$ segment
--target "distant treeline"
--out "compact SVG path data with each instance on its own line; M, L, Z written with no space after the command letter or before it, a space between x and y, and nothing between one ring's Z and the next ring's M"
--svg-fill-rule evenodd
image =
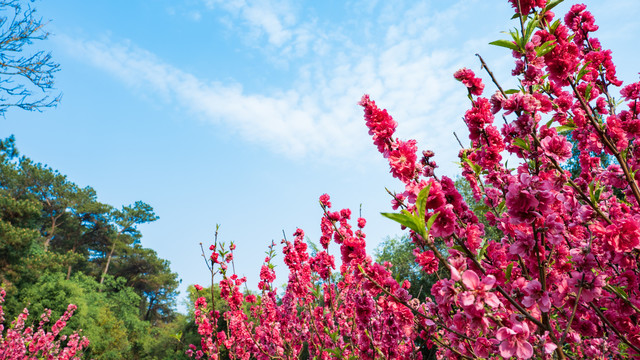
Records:
M154 250L141 246L138 225L158 220L151 206L141 201L119 208L99 202L95 190L90 187L79 187L58 171L18 154L13 136L0 141L0 286L6 290L5 327L27 306L31 315L29 321L37 323L44 308L52 309L54 319L61 315L71 302L79 307L64 331L80 330L92 342L84 357L96 359L170 359L183 358L188 344L199 340L191 318L175 312L179 279L170 269L169 262L158 257Z

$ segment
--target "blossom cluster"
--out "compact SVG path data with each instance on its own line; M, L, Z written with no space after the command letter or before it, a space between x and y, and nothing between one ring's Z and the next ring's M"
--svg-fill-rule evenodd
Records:
M48 332L44 326L50 322L51 311L46 309L42 316L37 328L26 325L29 314L27 307L10 325L3 336L4 326L4 314L2 305L6 295L5 290L0 288L0 359L12 360L33 359L69 360L74 359L81 359L83 352L89 345L89 340L85 337L76 332L68 336L60 334L73 314L77 307L71 303L65 312L51 327Z
M196 316L204 340L197 356L216 358L220 348L226 348L233 359L295 358L305 350L314 358L420 359L420 346L435 347L438 359L502 358L577 359L583 358L606 359L640 356L640 272L637 261L640 250L640 149L634 142L640 135L640 82L621 87L610 53L593 34L599 27L584 5L575 5L559 20L551 10L558 2L543 0L510 0L521 26L511 33L512 39L493 42L511 50L516 62L511 74L519 81L519 88L504 90L488 70L497 90L490 97L482 97L486 86L473 71L465 68L453 74L467 89L471 103L463 118L469 130L470 146L459 151L462 175L471 187L474 199L485 205L486 212L474 213L448 177L436 175L433 151L425 150L419 156L417 141L394 138L397 122L366 95L361 99L366 125L377 149L389 163L391 174L402 182L405 189L393 195L392 207L400 213L384 214L408 228L414 245L415 261L425 273L447 272L432 288L426 301L410 298L408 281L395 281L389 264L377 264L366 254L363 218L353 228L350 210L332 211L329 195L321 195L321 250L310 255L301 229L296 230L293 241L283 240L285 263L291 272L283 295L278 295L273 284L275 276L268 256L260 274L261 296L243 295L238 287L245 280L225 275L219 284L222 298L232 309L224 315L228 331L217 334L212 326L221 315L211 310L205 317L204 304L199 300ZM579 173L572 175L563 165L572 155L572 141L578 149ZM336 262L327 250L333 241L340 247L341 264L337 276L333 274ZM485 222L502 235L497 240L485 237ZM506 168L506 157L520 159L515 169ZM603 166L602 158L611 158L611 165ZM242 310L243 301L250 304L250 311ZM499 114L505 123L494 121ZM619 92L622 103L613 98Z
M218 283L221 299L231 308L223 314L208 307L204 296L196 301L195 319L202 339L200 349L193 345L187 354L198 358L219 359L221 347L226 349L231 358L246 359L297 358L304 350L320 359L343 358L375 359L380 357L412 359L420 357L414 341L418 334L413 331L416 309L406 307L411 298L407 290L409 283L398 284L389 270L389 265L376 264L366 253L366 236L363 231L367 221L357 218L355 230L350 224L351 210L332 211L329 195L324 194L319 201L325 213L322 219L323 235L339 244L341 256L340 279L336 281L331 275L336 269L334 256L328 253L328 243L311 255L301 229L295 230L293 241L282 239L284 262L289 270L289 279L283 294L279 295L274 285L275 277L271 263L273 252L271 248L260 273L261 285L259 298L251 294L243 294L240 287L246 280L222 271L222 280ZM216 332L215 325L222 316L227 325L227 332ZM249 311L243 308L242 304L250 304ZM198 285L196 290L204 289Z

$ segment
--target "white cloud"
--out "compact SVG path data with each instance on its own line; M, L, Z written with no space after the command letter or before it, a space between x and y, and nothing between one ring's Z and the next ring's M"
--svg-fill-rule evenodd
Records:
M294 38L294 32L292 29L296 22L296 18L292 13L288 3L264 0L251 1L237 0L204 0L205 5L210 9L220 8L230 13L241 20L259 35L265 34L269 43L277 47L281 47Z
M245 139L292 158L335 160L352 160L366 153L373 157L371 142L362 119L362 111L356 104L364 92L369 94L399 122L398 137L417 137L421 147L435 149L446 173L456 173L451 163L456 160L458 146L451 132L464 132L460 117L467 105L464 88L452 78L452 73L470 59L474 62L472 49L466 49L463 43L454 47L448 44L455 32L452 20L460 16L461 7L454 6L445 11L437 12L422 3L402 10L395 23L389 22L383 30L385 40L378 44L368 44L356 39L348 39L339 43L327 41L320 46L325 55L318 54L293 70L295 79L289 86L270 93L249 93L238 83L223 83L203 80L162 60L152 53L126 41L85 41L67 37L62 39L70 53L82 56L93 65L110 73L131 87L154 93L163 101L181 106L200 119L231 129ZM235 12L268 34L269 41L284 48L297 40L290 34L307 32L309 38L322 38L322 28L311 34L307 23L295 26L296 19L283 13L285 6L274 7L263 1L249 3L239 1L210 2L210 6L224 6L227 11ZM251 13L261 7L272 9L260 20Z

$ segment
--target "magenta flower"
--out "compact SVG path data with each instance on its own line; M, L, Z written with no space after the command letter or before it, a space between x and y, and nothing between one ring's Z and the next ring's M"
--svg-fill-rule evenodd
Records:
M506 198L506 204L508 208L508 212L511 217L511 221L515 224L526 223L530 223L534 221L538 214L538 206L539 202L534 195L521 184L514 183L509 185L508 192Z
M636 100L640 99L640 82L636 82L626 86L620 91L620 94L627 100Z
M481 281L476 273L472 270L466 270L462 276L462 281L467 290L460 294L459 298L463 306L468 307L473 305L477 309L482 308L486 302L486 304L494 308L498 307L501 303L497 296L492 292L488 291L495 285L496 279L493 275L488 275Z
M397 178L406 183L413 179L416 174L416 165L417 157L416 153L417 149L417 145L415 140L410 140L406 141L396 140L397 145L396 145L394 150L390 151L388 157L392 175Z
M438 269L438 264L439 266L438 260L434 255L433 251L429 250L423 252L419 248L415 248L413 251L415 258L416 263L420 265L422 269L425 273L430 274L435 273Z
M395 131L397 124L385 109L380 110L372 99L371 101L368 95L364 95L359 103L364 108L366 125L369 129L369 134L373 136L374 143L378 148L381 153L386 154L390 149L390 145L392 142L392 136Z
M527 341L529 337L530 332L527 324L523 322L524 323L514 324L511 328L503 327L499 329L496 335L497 340L501 341L499 348L501 356L505 358L509 358L515 355L518 359L528 359L532 357L533 353L533 346Z
M513 0L509 0L513 7L516 11L516 13L521 13L525 15L529 14L534 7L545 8L547 0L519 0L521 1Z
M454 73L454 78L460 81L468 88L470 93L474 95L480 96L483 92L484 86L481 79L476 77L473 71L466 68L462 68Z
M548 292L542 290L542 284L537 280L531 280L524 288L524 292L526 296L523 298L522 304L528 308L534 305L534 304L538 304L542 312L549 312L551 304L549 297Z
M566 137L558 135L553 136L548 136L541 140L542 147L544 148L546 154L559 162L563 162L567 160L571 157L572 153L572 148L571 144L567 141Z

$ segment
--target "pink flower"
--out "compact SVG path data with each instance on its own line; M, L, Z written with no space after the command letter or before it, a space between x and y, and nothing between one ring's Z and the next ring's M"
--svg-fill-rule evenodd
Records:
M201 291L203 288L201 285L197 284L194 285L194 286L197 291Z
M544 8L546 6L547 0L509 0L516 12L525 15L529 14L534 7Z
M532 357L533 353L533 348L529 342L527 341L529 337L529 329L527 324L523 322L512 326L511 328L505 327L500 328L497 332L496 335L497 340L501 341L499 348L501 356L505 358L509 358L515 355L518 359L528 359Z
M386 110L380 110L375 103L375 101L371 100L368 95L364 95L359 103L364 109L366 125L369 129L369 134L373 136L373 140L379 151L384 154L389 150L392 140L392 136L395 131L397 124L387 112Z
M506 100L506 99L502 93L498 91L497 91L490 97L491 111L494 115L502 109L502 105Z
M580 302L589 302L600 297L602 293L602 289L606 284L605 275L596 275L590 271L581 272L573 271L570 278L567 281L567 285L573 287L573 291L577 294L582 287Z
M621 89L620 93L625 100L636 100L640 99L640 82L635 82L637 83L633 83L626 86Z
M315 257L310 258L310 264L311 270L317 273L324 280L328 279L331 274L332 269L335 269L334 255L330 255L325 251L319 251Z
M541 312L549 312L551 304L548 293L546 291L542 291L542 287L541 283L537 280L532 280L525 286L524 290L525 296L522 302L523 306L524 305L528 308L532 306L537 303L539 305Z
M474 350L476 354L480 357L484 358L488 358L492 354L495 352L494 349L495 344L497 344L496 340L492 339L487 339L482 337L477 339L477 340L473 345Z
M505 200L508 210L508 212L514 224L527 223L531 223L537 217L538 213L537 213L539 202L531 191L526 190L522 184L512 183L508 188L508 192Z
M326 194L321 195L319 200L321 204L329 208L331 207L330 197L329 195L325 193Z
M466 68L462 68L454 73L454 78L460 81L468 88L470 93L478 96L482 95L483 90L485 86L480 78L476 78L474 72Z
M637 248L640 243L640 226L636 220L637 219L630 218L625 220L618 225L618 235L617 248L623 251L629 251L632 249Z
M422 252L417 247L413 251L415 258L416 263L420 265L423 271L428 274L431 274L437 271L439 263L433 252L434 251L429 250Z
M260 279L263 281L269 282L270 283L274 281L276 276L275 277L275 273L269 266L265 265L262 265L260 273Z
M472 270L466 270L462 276L462 281L467 290L460 294L460 300L463 307L470 307L473 305L476 309L480 309L486 304L494 308L498 307L501 303L497 296L492 292L490 292L496 282L496 278L492 275L488 275L481 281L476 273Z
M417 146L415 140L404 141L398 140L394 150L389 153L388 159L391 169L390 171L393 176L406 183L412 180L416 174L416 168L417 154L416 156Z
M452 234L454 230L455 220L455 215L452 210L452 205L448 204L436 210L437 216L430 231L431 235L435 237L444 237L448 236Z
M542 147L544 148L546 154L559 162L563 162L571 158L572 154L572 147L570 142L563 136L557 135L552 136L548 136L541 140Z

